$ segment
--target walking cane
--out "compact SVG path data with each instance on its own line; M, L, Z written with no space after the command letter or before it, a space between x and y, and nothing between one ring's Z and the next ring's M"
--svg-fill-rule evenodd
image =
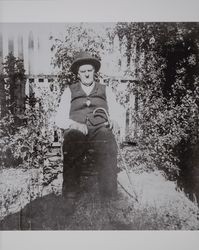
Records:
M125 167L125 171L127 175L128 179L132 189L133 195L128 192L118 180L119 185L123 188L128 195L136 201L138 202L138 198L136 193L135 192L133 188L133 185L130 174L130 171L127 165L121 150L119 144L117 137L114 130L113 129L113 134L114 134L118 150L124 166ZM93 111L93 115L95 116L97 111L103 111L103 112L106 116L108 124L110 125L111 123L108 113L104 108L100 107L98 108L97 108Z

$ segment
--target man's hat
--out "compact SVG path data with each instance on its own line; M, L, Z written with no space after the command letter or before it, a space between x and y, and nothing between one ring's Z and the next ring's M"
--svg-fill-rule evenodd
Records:
M86 64L90 64L94 66L96 72L99 71L101 65L100 60L92 56L92 55L85 51L82 51L78 53L75 58L71 65L70 69L73 73L77 74L78 70L80 66Z

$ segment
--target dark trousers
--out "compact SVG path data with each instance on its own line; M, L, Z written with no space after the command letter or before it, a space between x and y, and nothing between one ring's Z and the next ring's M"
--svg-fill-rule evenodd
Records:
M94 155L94 160L97 168L100 194L104 197L109 197L117 195L117 148L115 139L112 131L104 126L102 126L97 128L93 127L88 127L88 135L84 135L84 134L77 130L66 130L64 134L63 151L64 158L63 167L63 195L66 196L75 195L79 188L81 171L82 161L88 148L93 149Z

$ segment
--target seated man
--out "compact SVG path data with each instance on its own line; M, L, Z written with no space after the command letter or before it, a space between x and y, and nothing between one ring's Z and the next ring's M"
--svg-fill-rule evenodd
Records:
M65 130L64 134L63 149L63 195L66 199L66 203L70 201L73 203L79 187L80 170L81 166L81 160L88 147L93 149L95 162L98 172L99 188L102 198L107 198L115 197L117 193L117 145L113 134L112 129L118 116L118 105L112 90L94 79L95 72L99 70L101 65L99 60L92 56L87 52L80 52L71 65L71 71L76 74L79 80L66 87L62 95L56 118L56 122L57 126ZM110 123L107 128L107 121L106 112L110 114ZM103 108L104 112L98 112L94 113L95 108Z

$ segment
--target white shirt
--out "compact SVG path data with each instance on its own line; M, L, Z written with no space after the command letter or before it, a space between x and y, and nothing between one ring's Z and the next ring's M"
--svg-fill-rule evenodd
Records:
M69 119L69 115L71 103L71 92L68 86L64 91L61 97L61 98L55 119L55 124L60 128L64 129L68 129L70 125L73 121ZM117 103L115 94L113 92L111 88L107 86L106 89L106 96L110 119L116 121L120 127L122 124L122 119L124 111L121 105ZM91 92L94 86L94 84L91 86L86 86L82 84L80 85L88 96Z

